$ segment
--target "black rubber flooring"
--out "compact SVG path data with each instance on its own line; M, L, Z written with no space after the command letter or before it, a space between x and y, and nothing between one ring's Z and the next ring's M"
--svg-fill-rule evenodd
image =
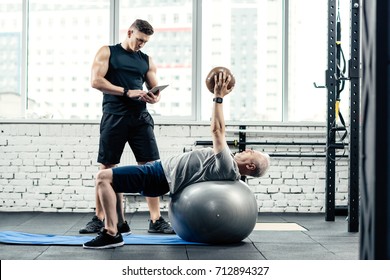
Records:
M359 260L359 233L348 233L348 223L345 216L336 216L336 220L331 222L325 221L324 214L259 213L258 223L294 223L306 229L306 231L294 230L255 230L241 243L229 245L202 246L196 245L126 245L115 249L95 250L88 250L78 246L18 245L12 245L0 243L0 260ZM0 212L0 231L12 230L33 233L68 235L79 235L78 230L86 224L92 217L94 213L55 213L33 212ZM126 215L133 233L147 235L148 221L148 212L138 212ZM164 218L168 218L167 213L163 213ZM92 239L95 234L90 234Z

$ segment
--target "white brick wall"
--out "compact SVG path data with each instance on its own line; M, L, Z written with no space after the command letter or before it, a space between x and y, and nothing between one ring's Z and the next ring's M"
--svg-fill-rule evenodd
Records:
M95 207L94 178L98 169L97 158L99 131L99 123L14 123L0 122L0 211L86 212L93 212ZM248 178L247 182L253 191L257 200L260 212L324 212L325 186L325 157L278 157L272 158L272 165L267 175L262 178ZM211 140L209 126L197 124L156 124L155 130L162 159L175 154L182 153L184 148L189 149L199 148L192 146L196 140ZM247 141L297 142L325 142L325 127L320 125L268 125L248 127ZM348 158L338 158L336 165L336 205L346 206L348 201ZM251 145L247 148L261 149L271 154L325 154L324 147L314 146L260 146ZM138 195L130 195L125 197L127 212L138 211L147 211L147 205L144 198ZM135 159L127 146L121 164L135 164ZM237 126L228 126L227 140L238 140ZM166 211L169 201L169 196L161 198L161 208ZM236 146L231 150L237 150Z

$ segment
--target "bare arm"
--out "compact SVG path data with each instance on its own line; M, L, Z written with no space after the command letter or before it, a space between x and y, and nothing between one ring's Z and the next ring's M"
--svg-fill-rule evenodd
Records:
M157 68L153 61L151 57L149 57L149 69L147 73L146 74L146 86L149 90L158 85L157 76ZM144 96L141 100L151 104L157 103L161 98L160 92L158 92L154 94L150 92L148 92L148 94Z
M94 59L91 72L91 86L94 88L106 93L118 96L122 96L124 92L124 87L114 85L105 78L105 76L107 73L109 65L110 51L109 46L102 46L98 51ZM141 90L128 90L127 95L131 98L138 98L146 95L146 92Z
M211 124L211 130L213 138L213 145L214 153L218 153L224 149L226 145L225 128L225 123L223 111L223 103L213 102L213 110ZM228 90L227 87L232 77L224 72L214 76L215 83L214 92L214 98L222 98L228 94L233 90L233 87Z

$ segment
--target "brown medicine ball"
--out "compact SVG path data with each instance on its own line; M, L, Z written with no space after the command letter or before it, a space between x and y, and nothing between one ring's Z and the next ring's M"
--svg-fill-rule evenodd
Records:
M235 80L234 76L229 69L225 67L220 66L212 69L207 76L206 81L206 85L209 91L212 93L214 92L215 81L214 80L214 76L220 73L221 72L226 72L226 74L231 76L231 80L227 87L228 89L232 88L235 84Z

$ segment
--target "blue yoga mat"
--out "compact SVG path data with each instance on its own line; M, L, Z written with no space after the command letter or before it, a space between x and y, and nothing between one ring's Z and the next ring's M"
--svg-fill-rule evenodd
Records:
M27 233L23 232L11 231L0 231L0 243L13 244L36 245L81 245L86 242L89 241L95 237L95 235L80 235L76 236L66 235L38 234ZM132 234L123 237L125 244L130 245L205 245L201 243L189 242L182 239L176 235L138 235Z

